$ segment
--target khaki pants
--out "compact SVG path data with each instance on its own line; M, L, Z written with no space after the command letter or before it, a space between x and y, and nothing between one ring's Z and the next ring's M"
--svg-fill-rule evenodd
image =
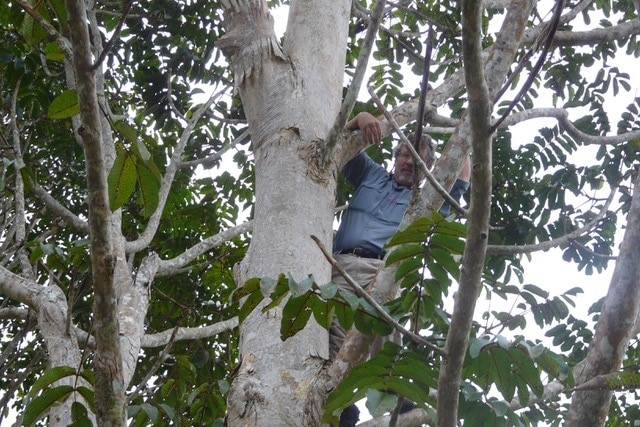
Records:
M366 289L375 278L380 267L383 265L384 261L376 259L359 257L352 254L339 254L334 257L347 272L362 288ZM330 360L334 360L341 347L347 332L334 317L334 319L329 331L329 350ZM401 344L401 335L397 331L386 337L377 337L372 347L371 354L374 354L381 349L385 342L389 340ZM332 271L332 281L338 285L339 289L352 293L355 291L338 272Z

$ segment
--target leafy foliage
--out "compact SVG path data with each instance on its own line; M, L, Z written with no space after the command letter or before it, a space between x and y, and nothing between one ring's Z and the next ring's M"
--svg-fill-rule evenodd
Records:
M433 379L437 377L429 355L413 350L405 350L391 342L387 342L382 350L375 354L371 359L356 367L330 395L325 409L325 421L335 423L342 409L347 406L363 398L368 392L371 397L380 395L371 395L370 390L378 390L391 397L390 402L390 410L397 404L398 396L403 396L414 402L429 402L433 406L433 400L429 395L428 390L436 388L437 383Z
M146 231L149 216L157 209L161 179L188 120L212 90L222 94L190 132L183 158L160 218L159 230L145 251L127 256L134 272L147 252L172 260L199 243L253 215L254 167L243 107L234 91L228 67L215 43L224 32L221 2L215 1L137 1L125 18L121 2L96 3L97 37L104 46L113 41L104 61L101 99L107 100L102 122L109 125L115 151L109 176L111 209L122 211L122 236L132 242ZM68 65L67 15L63 0L25 2L63 38L53 39L38 21L15 2L0 2L0 180L2 233L1 266L20 275L19 251L24 251L38 284L60 286L68 301L70 323L85 331L91 331L93 302L87 233L62 221L34 191L39 187L80 219L87 217L85 164L82 147L73 132L79 107ZM555 239L588 224L604 204L604 191L620 185L617 203L589 233L562 246L564 261L587 274L604 271L616 249L616 233L626 225L617 216L627 214L631 200L631 178L638 161L638 141L599 147L589 159L578 158L584 144L556 123L546 123L523 133L514 128L499 130L494 141L491 245L526 245ZM561 419L563 407L556 400L515 412L505 406L504 400L539 395L541 386L553 378L571 385L570 369L585 356L603 302L595 303L586 319L575 313L577 288L554 296L553 284L526 283L522 255L490 256L484 272L483 300L498 299L508 308L489 307L475 325L465 371L460 415L466 425L528 425ZM325 328L335 316L343 327L381 336L392 330L365 300L338 290L333 283L319 284L311 277L298 281L285 274L275 278L253 278L237 290L232 268L247 254L248 236L239 236L195 258L186 270L154 280L145 325L147 333L207 325L238 315L242 321L256 306L266 310L283 303L282 340L295 335L312 317ZM161 348L145 348L137 364L133 385L153 371L154 377L130 403L129 416L133 425L221 425L226 409L225 397L237 362L237 332L227 332L213 338L171 343L168 357ZM622 54L640 56L637 34L616 41L597 43L588 49L559 44L529 92L515 106L521 113L535 106L563 107L578 130L596 136L628 132L640 126L639 99L629 102L617 118L607 100L635 90L631 73L614 60ZM427 25L435 29L430 84L435 87L461 70L460 2L395 2L387 11L374 51L369 83L389 109L416 97L423 68ZM457 278L465 228L432 214L409 225L390 241L388 263L397 262L402 294L384 307L399 323L409 323L431 341L440 345L448 330L450 291ZM90 368L88 359L81 366L47 369L45 343L36 331L33 312L13 319L3 313L26 310L24 306L2 294L0 387L3 391L2 416L17 411L24 415L24 424L34 424L51 406L77 391L91 402L89 387L53 384ZM397 400L381 396L380 390L392 390L431 410L434 406L426 391L435 387L440 360L407 340L402 347L389 346L350 375L331 397L328 418L357 398L368 396L378 412L390 411ZM607 27L638 18L632 2L595 1L561 31L598 22ZM373 2L356 2L350 24L345 74L353 75L368 19L361 12ZM618 393L610 414L611 426L639 418L635 393ZM465 91L459 86L435 107L445 107L451 119L463 117L467 101ZM495 22L504 16L501 8L483 11L484 47L495 43ZM24 181L26 236L16 237L18 177ZM73 404L73 425L84 425L92 409ZM625 359L628 374L640 361L638 344L633 342ZM387 162L393 141L385 140L380 150L370 150L375 161ZM524 45L517 54L525 73L534 65ZM530 29L539 24L547 11L542 1L531 18ZM525 327L541 328L540 341L523 339ZM359 102L354 110L379 113L371 102ZM440 153L447 141L447 133L433 132ZM509 90L495 106L497 115L509 104ZM338 189L338 202L348 199L350 190L342 183ZM621 387L636 385L630 375L620 378ZM287 3L275 0L267 2L273 9ZM121 23L121 36L110 39ZM217 155L230 148L224 161Z

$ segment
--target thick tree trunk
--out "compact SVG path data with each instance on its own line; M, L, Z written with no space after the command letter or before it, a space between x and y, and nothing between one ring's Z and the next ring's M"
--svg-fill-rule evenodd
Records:
M301 281L311 273L319 284L330 281L330 267L309 235L315 235L329 248L331 241L336 175L336 167L323 163L325 141L339 110L350 1L330 2L292 1L284 51L280 51L273 35L270 16L263 1L247 2L229 2L225 17L228 33L220 44L232 63L250 128L254 150L256 177L255 225L250 249L241 267L242 280L252 277L277 277L281 272ZM257 308L240 326L241 367L229 393L227 423L231 426L299 426L302 419L310 383L317 374L328 355L328 333L312 321L302 332L282 343L280 337L281 312L279 308L264 314ZM252 26L242 26L249 15L253 21Z

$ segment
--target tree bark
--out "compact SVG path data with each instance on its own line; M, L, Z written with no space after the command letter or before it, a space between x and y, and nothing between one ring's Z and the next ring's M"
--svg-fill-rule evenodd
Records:
M254 148L256 193L254 227L250 249L240 268L242 280L252 277L276 277L281 273L289 274L298 281L311 274L321 284L330 281L330 267L309 235L315 235L327 246L331 246L334 198L338 167L324 163L325 140L339 111L350 6L347 0L332 2L296 1L291 3L284 50L280 50L274 38L271 17L263 1L256 0L247 2L226 2L225 19L228 34L218 43L231 62L248 120ZM240 326L241 366L229 392L227 421L230 426L300 425L310 384L328 357L328 332L312 321L304 330L282 343L280 337L281 307L262 314L258 307ZM243 25L251 19L252 25Z
M125 422L126 410L125 388L121 356L116 292L114 284L114 269L118 261L113 253L112 247L111 212L109 207L106 164L103 152L102 127L92 60L91 43L87 24L88 20L84 0L66 0L71 41L73 46L75 79L79 102L81 123L78 132L82 139L86 162L87 184L88 194L91 260L94 291L94 328L96 343L94 369L96 381L95 396L95 409L98 424L102 426L123 426Z
M640 174L638 174L635 183L631 207L627 219L627 227L620 248L620 254L612 276L610 285L595 333L586 358L574 369L575 383L579 385L597 376L612 373L620 369L631 336L634 330L640 311ZM603 426L606 420L613 391L606 390L587 390L574 392L566 422L566 426Z

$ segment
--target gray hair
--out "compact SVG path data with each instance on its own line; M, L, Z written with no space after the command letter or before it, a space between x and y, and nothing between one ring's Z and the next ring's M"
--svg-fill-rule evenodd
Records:
M426 152L425 158L422 159L425 163L428 169L432 168L435 161L435 146L431 138L425 134L421 135L420 145L418 153L421 155L423 150L427 151ZM395 159L399 154L399 152L403 144L400 143L393 148L393 155ZM414 143L415 139L417 135L413 133L407 136L407 138L410 142Z

